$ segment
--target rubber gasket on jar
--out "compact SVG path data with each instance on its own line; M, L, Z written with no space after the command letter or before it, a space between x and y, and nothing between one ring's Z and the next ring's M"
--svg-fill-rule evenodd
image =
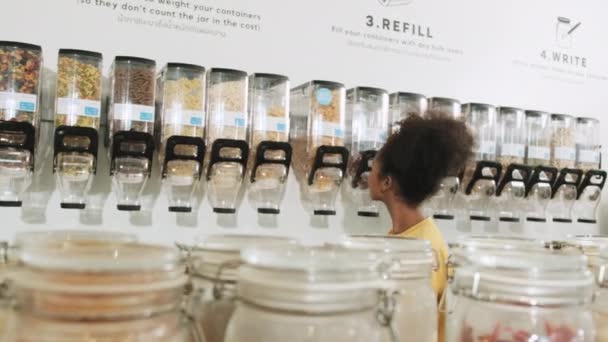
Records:
M59 56L82 56L95 58L100 59L104 58L103 57L102 53L87 50L69 49L59 49Z
M40 52L42 51L42 47L39 45L28 43L19 42L13 41L0 41L0 46L3 47L15 47L19 48L32 50Z

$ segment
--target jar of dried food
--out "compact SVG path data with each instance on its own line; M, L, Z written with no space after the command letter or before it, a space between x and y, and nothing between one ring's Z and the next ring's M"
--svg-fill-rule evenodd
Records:
M102 53L81 50L59 49L56 89L55 126L63 126L61 125L88 127L99 130L101 110L102 82Z
M523 164L525 159L526 143L525 125L524 124L525 114L524 110L510 107L498 107L498 161L505 171L510 164Z
M566 168L574 168L576 157L575 124L573 116L562 114L552 114L550 123L551 137L551 166L561 169Z
M81 341L86 340L131 341L163 341L182 342L199 341L200 332L187 316L181 313L187 279L178 251L164 247L117 241L102 241L86 239L56 240L37 240L33 242L27 241L21 245L17 255L22 266L11 277L14 288L16 306L9 319L5 339L11 341Z
M389 127L389 120L388 93L383 89L367 87L356 87L348 90L346 94L347 101L346 120L346 128L347 146L350 146L351 157L349 161L347 173L349 183L345 190L348 196L355 205L359 216L377 217L379 211L378 204L369 197L368 178L373 158L386 141Z
M389 133L394 133L398 131L401 122L408 117L416 115L421 116L427 111L427 99L424 95L404 92L391 93L389 97L390 109L390 119L391 125Z
M594 320L596 328L596 341L604 341L608 340L608 245L604 244L599 248L598 269L597 277L599 290L598 289L593 307Z
M290 134L294 152L293 166L297 176L302 182L306 196L312 203L313 212L318 215L335 215L334 204L341 183L344 176L348 159L348 151L344 148L345 140L345 86L339 83L328 81L310 81L291 90L292 109Z
M439 113L443 115L446 115L456 119L461 119L462 117L461 104L459 100L448 98L436 97L432 97L428 99L428 106L429 114L435 115Z
M598 119L580 117L576 119L576 167L585 171L593 169L599 169L601 162L601 153L600 123Z
M591 273L587 268L587 258L581 255L571 254L543 254L528 252L488 252L474 253L467 255L467 264L459 268L455 275L452 288L460 298L451 319L458 325L458 329L448 336L448 340L465 342L482 341L595 341L595 330L591 310L595 284Z
M324 342L372 342L383 341L382 330L375 317L380 315L388 325L390 321L391 310L378 311L379 302L378 293L380 276L373 253L326 247L281 246L273 247L247 249L240 254L244 263L239 269L237 291L240 300L227 328L225 342L309 341Z
M236 290L238 269L240 265L240 251L247 247L284 245L294 242L287 238L268 236L227 235L218 235L201 238L193 247L186 248L189 261L189 266L193 284L193 291L189 303L189 310L194 316L197 323L202 328L206 342L223 342L226 327L236 306Z
M155 61L143 58L124 56L117 56L114 61L111 72L111 90L108 116L110 140L117 131L133 131L142 132L153 134L154 130L155 104Z
M42 51L40 46L20 42L0 41L0 120L11 121L21 121L28 122L37 127L40 119L39 112L39 108L41 87L41 75L43 62Z
M351 236L340 243L346 248L357 251L366 251L379 253L387 268L388 278L388 283L392 297L395 302L394 325L397 329L401 340L434 342L438 340L438 322L437 297L431 285L431 276L437 262L429 241L415 239L375 236Z
M249 111L252 122L249 137L250 149L249 168L251 177L248 195L250 202L259 213L276 214L280 213L280 206L284 193L289 167L291 163L292 149L288 142L289 132L289 79L281 75L255 73L249 77Z
M168 139L172 136L182 136L204 138L204 131L206 122L205 109L205 68L197 65L178 63L168 63L162 70L157 79L157 95L160 117L155 118L159 121L160 136L159 152L162 160L165 154L165 147Z
M540 166L547 166L550 164L551 150L551 132L549 128L549 114L541 111L525 111L525 126L527 150L526 157L526 164L533 167Z

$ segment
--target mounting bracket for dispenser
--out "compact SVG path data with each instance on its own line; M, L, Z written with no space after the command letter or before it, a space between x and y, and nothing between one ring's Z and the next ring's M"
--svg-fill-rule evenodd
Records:
M526 184L526 190L525 197L529 197L528 196L533 186L539 183L544 183L549 184L551 187L555 181L558 172L557 168L544 166L538 166L533 169L531 176ZM541 179L541 174L545 174L547 177L547 179Z
M151 173L152 167L154 148L154 139L152 135L146 132L130 131L120 131L114 134L111 155L110 175L113 175L115 171L115 159L122 157L143 157L149 160L148 167L148 172ZM145 148L143 151L139 150L124 150L120 148L123 143L145 143Z
M30 122L6 121L0 121L0 132L7 134L23 135L23 139L19 139L19 141L14 141L0 140L0 148L12 148L26 150L30 152L31 162L28 169L33 173L35 158L35 149L36 129ZM0 207L21 207L23 202L19 201L0 201Z
M310 172L308 176L308 186L313 185L314 181L314 176L317 170L321 168L337 168L342 171L342 175L344 178L345 174L349 156L349 151L345 147L341 146L334 146L322 145L317 148L313 165ZM325 162L324 159L325 155L331 155L336 154L341 156L341 162L337 163Z
M352 188L357 188L362 175L366 172L372 171L369 163L376 157L377 151L375 150L368 150L366 151L360 152L361 159L359 165L358 165L351 183ZM373 213L376 214L378 213ZM373 215L368 215L371 216Z
M208 181L211 179L212 166L217 163L226 162L232 162L241 164L243 168L242 177L244 177L245 171L247 164L249 152L249 146L247 142L242 140L226 139L216 139L213 143L206 177ZM220 152L223 148L234 148L240 150L240 158L222 157Z
M524 188L528 182L531 176L532 171L532 167L526 165L518 164L510 164L507 169L504 176L500 182L497 189L496 196L501 196L502 192L507 184L514 181L520 181L524 183ZM513 177L513 172L518 171L522 174L522 178L520 179Z
M54 140L53 174L56 172L57 164L57 160L56 158L59 153L68 152L72 152L87 153L92 155L97 162L98 150L98 141L99 139L97 130L89 127L69 126L62 125L55 129ZM86 146L80 146L66 145L64 142L67 137L85 137L89 139L89 144ZM93 167L93 173L96 174L97 169L96 164Z
M177 160L190 160L198 162L200 166L199 171L199 178L202 174L203 168L202 166L204 161L206 145L201 137L177 136L172 136L167 139L165 150L165 157L162 169L162 178L166 178L167 174L167 166L170 161ZM195 155L182 155L175 152L175 147L179 145L183 145L196 146L197 150Z
M263 141L258 144L256 153L256 157L251 174L250 180L253 184L256 180L256 172L259 166L265 164L274 164L283 165L286 169L286 173L288 176L292 157L292 148L290 144L286 142ZM272 159L266 158L266 151L283 151L285 155L285 159Z
M577 191L582 180L583 171L580 169L565 168L560 171L554 184L552 190L552 198L554 198L557 192L561 186L566 185L572 185L576 187ZM576 180L572 181L567 179L567 176L571 174L576 176Z
M578 189L577 196L577 201L581 196L585 188L589 186L597 186L601 190L603 190L606 180L607 176L607 172L602 170L589 170L584 174L583 179ZM599 181L594 183L593 181L594 177L596 179L600 179Z
M473 175L467 186L465 190L465 195L470 195L475 184L479 180L485 179L486 180L493 180L497 185L500 179L502 171L502 166L500 163L488 161L478 161ZM483 170L487 168L495 169L495 173L493 176L489 176L483 175Z

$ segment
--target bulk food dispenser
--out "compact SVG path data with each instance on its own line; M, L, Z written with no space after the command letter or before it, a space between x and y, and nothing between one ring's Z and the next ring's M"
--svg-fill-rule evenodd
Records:
M38 135L40 117L39 110L42 63L42 50L40 46L25 43L0 41L0 206L9 207L21 207L21 197L23 193L30 185L34 167L34 150Z
M558 170L550 166L551 148L551 130L549 126L550 115L546 112L529 110L525 112L526 155L525 164L531 168L531 173L526 185L526 198L525 202L526 220L530 222L546 222L547 216L547 208L552 195L552 185L556 180Z
M366 87L359 87L347 90L346 97L347 104L346 115L346 130L347 144L351 149L351 156L348 167L347 176L348 181L344 191L356 207L358 216L375 217L379 216L379 209L377 203L371 199L369 192L368 179L372 161L378 151L386 141L389 124L388 109L388 93L382 89Z
M578 190L577 198L578 200L575 205L575 212L579 222L593 224L597 222L596 218L597 216L596 212L601 198L601 193L607 177L606 171L600 170L601 166L600 124L598 120L590 118L577 118L575 139L577 152L576 167L580 169L584 172L583 178Z
M328 81L311 81L291 90L292 110L290 120L291 126L290 135L294 150L293 166L297 176L301 183L305 200L311 204L313 215L335 215L335 201L346 170L349 154L348 150L344 147L345 129L345 89L342 84Z
M459 174L462 170L452 170L452 174L441 181L438 192L429 200L428 206L433 212L433 218L445 220L454 220L454 203L460 187L460 179ZM461 105L459 101L454 99L436 97L428 98L428 108L431 113L439 112L445 115L458 119L462 117Z
M112 177L113 189L117 197L117 210L136 211L141 210L140 197L151 172L154 148L155 84L155 61L143 58L124 56L116 56L111 69L111 89L108 119L108 136L110 160L110 173Z
M498 135L499 139L498 150L498 161L501 165L503 170L503 175L496 192L496 203L499 221L506 222L520 222L520 218L525 207L526 185L531 174L531 168L524 164L526 152L525 115L524 110L510 107L500 107L498 110Z
M80 50L60 49L59 53L57 73L55 115L54 154L53 170L55 174L58 188L61 194L61 208L68 209L84 209L86 205L86 198L92 184L93 178L96 173L101 109L102 83L102 55L96 52Z
M162 170L163 187L167 196L170 212L191 212L193 205L193 195L198 186L202 174L205 151L204 133L205 123L205 68L196 65L176 63L168 63L157 76L157 104L156 108L158 112L156 116L159 153Z
M427 98L423 95L414 93L400 92L390 94L389 99L390 107L389 112L391 125L389 133L394 133L398 131L402 121L407 118L414 115L422 116L427 111Z
M236 212L238 197L246 170L249 152L249 146L246 140L248 126L247 103L248 83L247 72L229 69L214 68L209 71L207 79L207 146L211 146L207 175L208 197L214 212L220 214L232 214Z
M571 115L557 114L551 115L551 165L559 170L557 178L553 184L552 193L552 201L550 202L548 210L552 217L554 222L568 223L572 222L572 209L578 195L578 188L582 180L582 170L574 168L576 159L575 130L575 120Z
M492 105L477 103L469 103L463 105L463 115L474 137L476 143L475 148L475 160L469 163L466 167L463 179L464 191L466 195L466 207L468 211L470 219L476 221L490 221L492 215L489 209L489 205L495 193L501 173L502 168L500 164L496 162L497 144L497 127L496 108Z
M289 135L289 113L290 103L289 95L290 87L288 78L280 75L256 73L249 77L249 112L251 116L251 132L249 136L249 143L251 147L250 170L248 198L253 207L261 214L279 214L287 180L292 157L292 146L288 143Z

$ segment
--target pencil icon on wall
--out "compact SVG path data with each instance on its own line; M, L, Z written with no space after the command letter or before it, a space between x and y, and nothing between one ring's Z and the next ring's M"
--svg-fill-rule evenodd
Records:
M414 1L412 0L379 0L380 4L384 6L396 6L407 5Z
M561 17L557 17L556 34L556 42L559 47L564 48L571 48L573 43L573 34L581 27L581 22L576 23L572 22L569 18Z

